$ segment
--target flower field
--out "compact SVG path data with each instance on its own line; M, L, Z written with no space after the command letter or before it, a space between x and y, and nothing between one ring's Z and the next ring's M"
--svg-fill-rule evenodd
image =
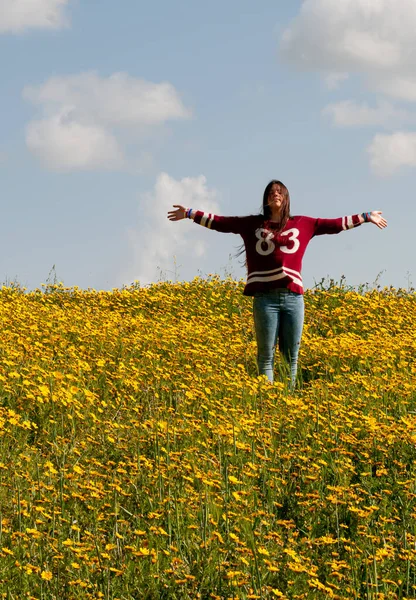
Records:
M275 385L257 377L250 299L242 295L242 283L215 279L100 292L50 286L42 291L27 292L15 287L0 289L0 596L9 600L36 599L180 600L195 599L416 599L416 294L390 289L359 293L336 287L306 293L306 318L300 362L300 385L294 394L287 392L287 371L277 363Z

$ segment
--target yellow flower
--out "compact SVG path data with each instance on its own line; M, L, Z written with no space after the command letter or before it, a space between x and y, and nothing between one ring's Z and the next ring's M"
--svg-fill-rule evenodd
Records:
M141 547L135 552L133 552L134 555L139 556L148 556L151 554L150 550L146 547Z
M239 479L232 475L228 476L228 481L234 484L239 484L243 483L242 481L238 480Z

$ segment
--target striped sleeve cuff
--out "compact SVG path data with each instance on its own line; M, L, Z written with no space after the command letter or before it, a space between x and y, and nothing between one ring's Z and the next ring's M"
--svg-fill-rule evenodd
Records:
M346 216L342 217L342 229L345 230L351 229L361 224L360 222L359 215L349 215L351 216Z
M214 219L214 214L210 213L206 213L204 212L191 209L189 212L189 218L193 219L195 223L204 226L210 229Z

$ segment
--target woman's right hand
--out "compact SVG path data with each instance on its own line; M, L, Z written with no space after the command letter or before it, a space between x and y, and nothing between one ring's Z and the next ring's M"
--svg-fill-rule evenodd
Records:
M172 210L168 212L168 219L172 221L178 221L183 219L187 217L186 216L187 208L186 208L181 205L173 205L173 207L177 210Z

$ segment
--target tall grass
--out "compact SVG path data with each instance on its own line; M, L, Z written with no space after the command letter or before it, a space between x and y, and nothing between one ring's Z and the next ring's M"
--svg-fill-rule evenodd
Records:
M194 599L293 598L375 599L416 597L415 465L416 421L416 295L393 289L359 293L338 286L306 293L306 323L301 354L300 383L295 394L288 393L285 369L276 364L277 381L273 386L257 376L250 300L242 296L242 284L215 279L100 292L48 286L47 290L24 293L17 285L0 291L0 597L11 599Z

